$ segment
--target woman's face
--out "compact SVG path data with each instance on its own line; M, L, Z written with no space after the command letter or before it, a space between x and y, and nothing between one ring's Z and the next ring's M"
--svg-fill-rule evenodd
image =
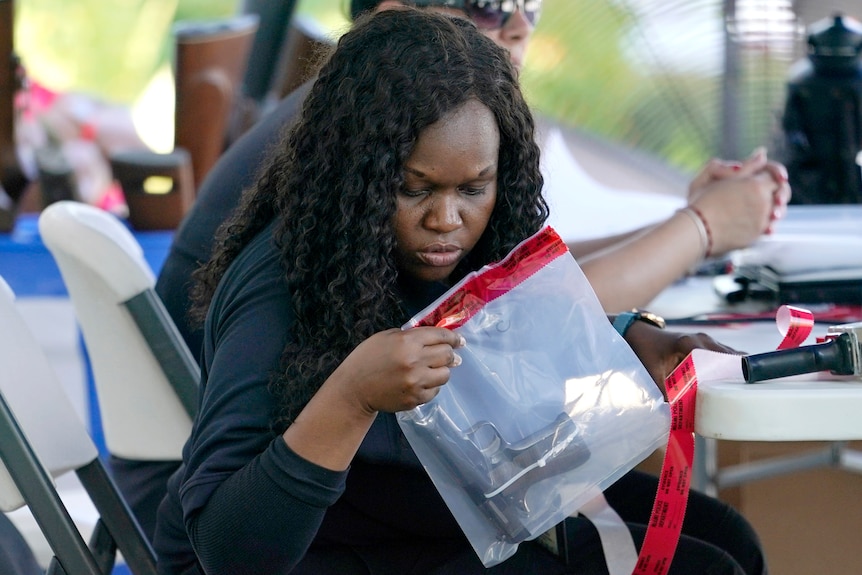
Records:
M482 33L509 52L510 58L515 68L520 71L523 64L534 26L520 9L512 14L502 27L494 29L481 29ZM463 11L453 8L442 6L429 6L427 9L435 12L463 17L465 15ZM379 4L377 9L385 9L404 5L400 0L384 0Z
M484 232L495 206L497 190L497 169L499 150L499 130L493 113L484 104L470 99L465 104L422 132L404 166L404 188L397 193L394 221L397 265L401 272L422 281L446 281L459 263L474 247Z
M518 10L512 14L501 28L480 30L485 35L509 52L511 62L516 70L520 71L524 61L527 49L534 27L522 11Z

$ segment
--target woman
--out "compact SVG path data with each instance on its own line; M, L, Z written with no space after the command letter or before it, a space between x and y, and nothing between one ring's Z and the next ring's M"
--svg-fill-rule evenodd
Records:
M198 273L197 312L206 313L201 407L179 469L160 508L155 541L162 574L231 573L481 573L485 571L398 428L394 413L430 401L459 363L460 336L442 328L397 328L468 272L501 258L524 238L539 230L547 216L533 122L506 53L464 21L406 8L362 19L343 38L306 99L299 124L274 151L256 186L246 193L237 216L223 229L211 261ZM517 554L488 573L602 573L603 560L588 526L572 520L585 561L569 568L531 542L522 544ZM658 380L697 343L721 348L706 338L683 338L636 323L626 337ZM722 550L707 555L722 574L743 572ZM680 573L686 572L688 554L708 546L692 539L681 544Z

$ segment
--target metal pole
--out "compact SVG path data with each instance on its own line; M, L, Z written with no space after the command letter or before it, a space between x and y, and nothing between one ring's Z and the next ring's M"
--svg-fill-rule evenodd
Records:
M724 158L731 159L741 158L740 147L740 136L741 118L739 101L740 97L740 81L741 77L740 52L738 43L734 41L731 26L736 20L736 0L724 0L723 7L725 49L724 70L722 80L719 155Z

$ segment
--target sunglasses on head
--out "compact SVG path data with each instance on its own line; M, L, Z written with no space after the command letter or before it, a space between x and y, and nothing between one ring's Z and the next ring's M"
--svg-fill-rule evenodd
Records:
M532 25L536 25L541 10L542 0L413 0L412 5L427 7L435 6L455 8L464 11L469 18L475 23L478 28L486 30L501 29L518 9Z

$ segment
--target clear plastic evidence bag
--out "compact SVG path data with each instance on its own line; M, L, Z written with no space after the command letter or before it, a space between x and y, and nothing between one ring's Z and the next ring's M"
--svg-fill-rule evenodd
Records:
M457 350L463 360L433 400L414 409L397 413L400 427L485 567L496 565L514 554L519 544L549 530L627 472L665 442L670 424L669 409L659 390L630 347L613 328L577 263L553 228L547 227L518 245L505 259L469 275L402 327L431 325L451 328L465 337L466 346Z

